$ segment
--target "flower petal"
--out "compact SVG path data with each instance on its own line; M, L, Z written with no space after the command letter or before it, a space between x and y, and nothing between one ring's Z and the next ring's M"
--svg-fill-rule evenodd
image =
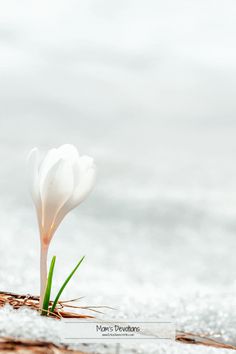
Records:
M40 199L39 188L39 175L38 171L39 163L39 155L38 150L35 146L30 152L27 158L28 172L29 181L31 196L32 194L32 198L35 204L39 204L38 203Z
M56 148L53 148L48 151L41 164L39 169L39 173L40 189L41 190L48 173L51 169L59 160L59 155Z
M40 169L40 181L41 187L44 183L44 181L48 173L53 166L61 159L73 163L78 160L79 156L78 149L77 151L76 147L70 144L64 144L58 148L54 148L50 150L49 150L41 164Z
M79 154L77 148L73 145L69 144L65 144L61 146L57 149L57 152L60 158L64 159L73 163L77 161L79 157Z
M42 207L39 185L39 153L38 148L34 147L30 152L27 158L28 174L30 190L31 195L36 208L38 222L40 230L41 232L41 227Z
M70 201L72 208L73 208L80 204L92 190L95 183L96 175L96 168L94 162L94 161L91 157L87 156L82 156L78 161L78 162L75 167L74 165L75 182L76 184L75 189L71 198Z
M51 234L55 218L59 210L60 210L70 197L73 191L74 187L74 179L73 172L71 164L66 161L60 159L48 172L46 177L44 181L41 185L41 190L40 190L42 201L42 226L44 234L43 236L46 237L51 238L52 234Z
M96 170L93 159L87 156L84 156L79 159L74 167L74 186L75 184L74 190L70 198L63 206L59 211L55 219L54 226L52 226L56 229L66 214L71 210L80 204L87 196L93 188L95 182L96 174Z

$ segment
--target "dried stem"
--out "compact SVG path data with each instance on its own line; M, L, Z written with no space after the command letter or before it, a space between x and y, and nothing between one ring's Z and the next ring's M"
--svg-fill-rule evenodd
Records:
M26 306L41 313L42 309L39 305L39 296L34 296L29 294L27 295L22 295L8 292L4 292L0 291L0 308L7 304L11 305L14 309L18 309L22 307L22 306ZM73 308L73 312L69 312L71 311L67 303L63 303L59 301L53 313L49 310L47 313L47 317L52 317L56 319L67 318L94 318L94 316L90 314L85 314L80 312L93 312L93 306L89 307L78 306ZM50 308L53 302L50 300ZM66 311L68 307L69 311Z
M42 341L32 340L20 338L2 338L1 336L0 341L0 353L3 354L17 353L20 354L36 354L34 353L43 354L85 354L84 352L73 350L68 349L68 347L63 345L55 345L57 344Z

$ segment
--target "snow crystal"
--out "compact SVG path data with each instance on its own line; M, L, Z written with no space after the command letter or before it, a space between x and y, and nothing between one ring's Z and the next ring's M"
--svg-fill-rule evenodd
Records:
M40 316L40 314L34 310L24 307L17 310L13 309L10 305L5 305L0 311L0 336L4 337L8 337L30 339L49 341L56 343L60 343L59 328L59 324L57 320Z

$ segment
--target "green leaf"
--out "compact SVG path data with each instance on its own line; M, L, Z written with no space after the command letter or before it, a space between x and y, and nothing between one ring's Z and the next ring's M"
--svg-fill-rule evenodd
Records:
M53 312L54 312L55 309L59 299L63 291L70 280L76 271L79 267L83 260L84 260L85 256L83 256L80 260L76 266L67 278L60 289L53 303L52 307L50 311Z
M53 256L50 266L49 272L48 275L46 288L44 297L43 304L42 315L44 315L46 316L48 311L50 300L51 291L52 285L52 281L54 269L55 264L56 260L56 256Z

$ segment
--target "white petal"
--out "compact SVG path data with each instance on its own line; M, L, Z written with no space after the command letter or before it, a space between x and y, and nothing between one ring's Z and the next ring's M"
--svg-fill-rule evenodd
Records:
M54 220L58 212L63 206L70 197L73 191L74 187L74 179L73 172L71 164L63 160L59 160L48 172L46 178L41 186L42 210L43 217L42 219L43 229L49 238L54 221Z
M32 149L28 156L27 160L28 168L28 172L30 191L31 195L36 208L38 223L41 234L41 229L42 221L41 223L42 215L42 204L40 195L39 182L39 153L37 148L33 148L35 149Z
M71 208L73 208L80 204L87 196L91 191L92 190L95 183L96 175L96 170L94 162L92 158L87 156L84 156L79 159L77 164L74 168L75 180L76 185L72 196L70 200Z
M39 177L41 186L43 184L46 177L51 168L61 159L65 160L69 162L74 163L78 160L79 156L78 150L77 150L75 146L68 144L64 144L58 148L54 148L50 150L49 150L41 164L40 169L40 177Z
M68 161L71 161L73 163L77 161L79 157L79 154L77 148L73 145L69 144L65 144L61 146L57 149L57 150L59 157Z
M40 189L42 189L42 187L46 178L48 173L51 169L59 160L59 155L57 151L58 150L54 148L50 150L49 150L46 155L41 164L39 170L39 177Z
M74 175L75 187L70 199L65 203L63 207L58 213L55 220L54 225L55 229L56 229L66 214L71 210L77 206L86 198L93 188L95 183L96 173L96 169L92 158L84 156L79 159L74 169Z
M38 171L39 167L39 155L38 150L37 148L33 148L30 152L27 158L28 172L29 182L31 195L33 200L36 206L38 204L40 200L39 185L39 175Z

